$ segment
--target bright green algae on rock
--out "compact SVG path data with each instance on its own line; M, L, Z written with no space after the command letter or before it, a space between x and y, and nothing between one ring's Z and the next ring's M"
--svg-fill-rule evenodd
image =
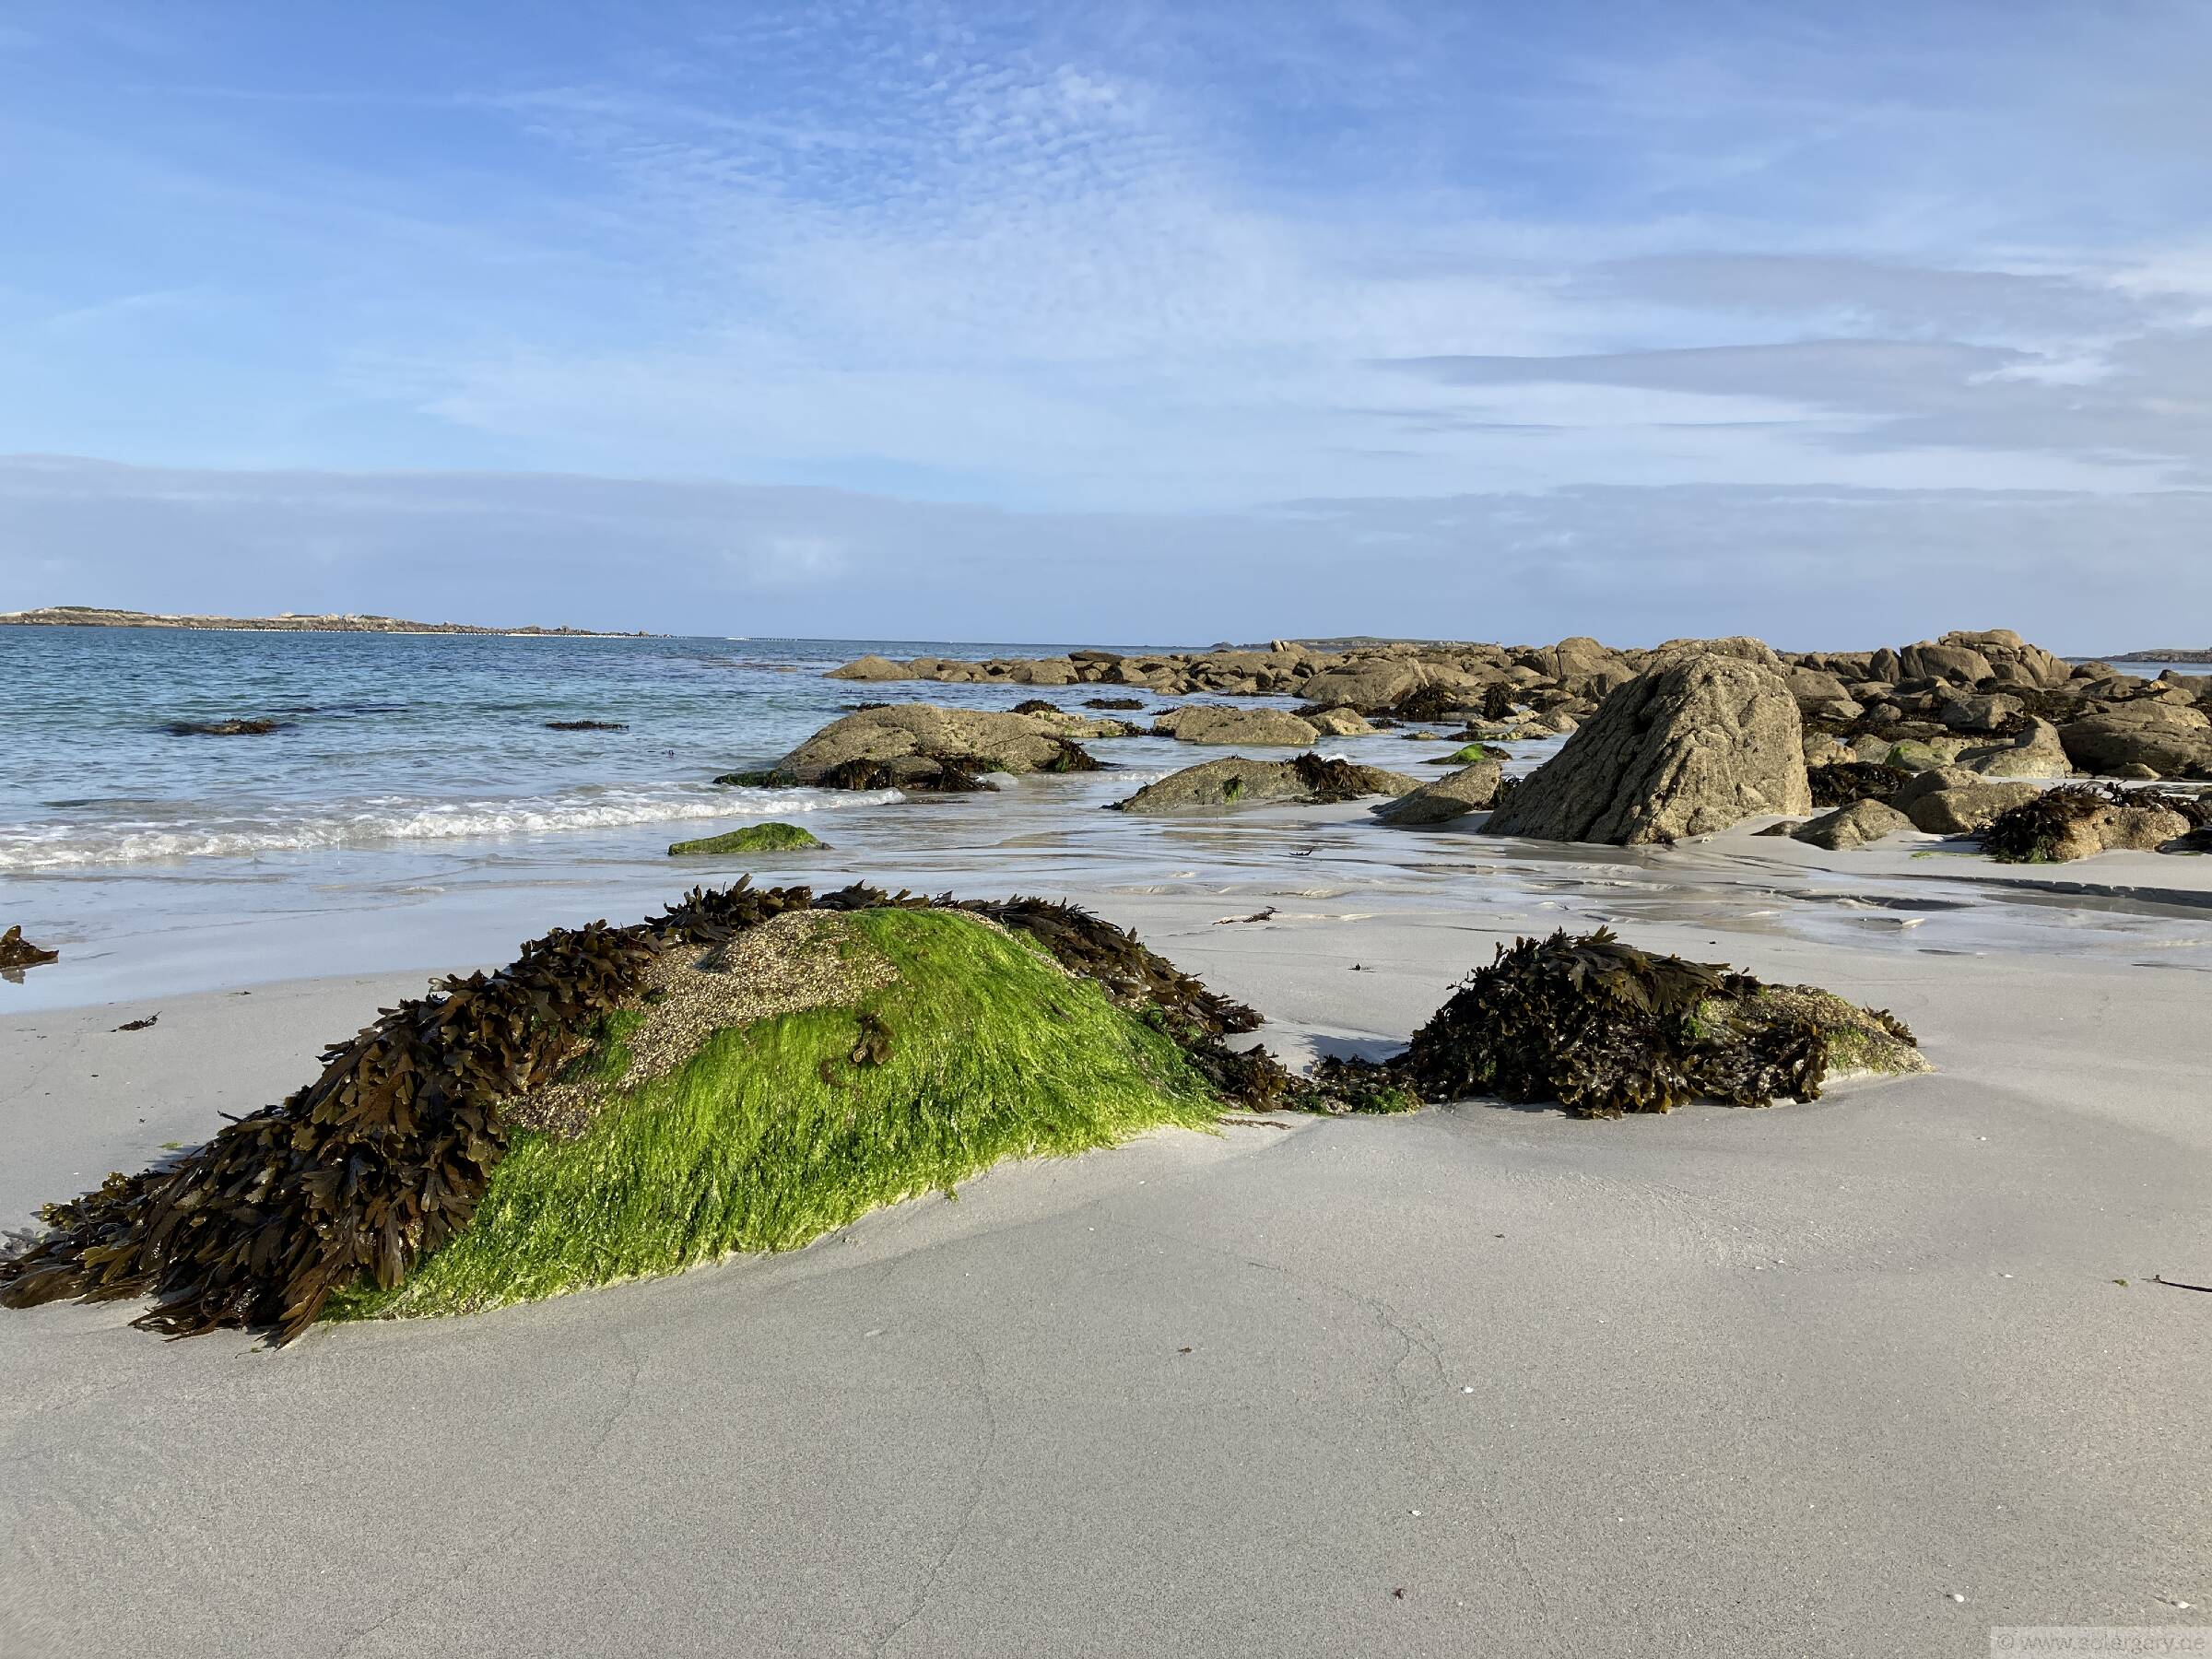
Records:
M668 853L672 856L785 851L825 847L824 843L803 827L780 821L771 821L747 827L717 836L679 841L669 845Z
M1072 978L1031 942L956 912L880 909L853 916L861 941L888 959L899 977L853 1006L818 1007L718 1031L679 1069L613 1096L586 1130L571 1141L528 1130L515 1135L470 1224L391 1292L357 1289L333 1300L333 1316L346 1318L466 1312L626 1279L663 1275L735 1253L795 1248L883 1205L940 1190L1008 1158L1070 1154L1111 1146L1158 1125L1210 1126L1222 1104L1168 1035L1112 1002L1095 982Z

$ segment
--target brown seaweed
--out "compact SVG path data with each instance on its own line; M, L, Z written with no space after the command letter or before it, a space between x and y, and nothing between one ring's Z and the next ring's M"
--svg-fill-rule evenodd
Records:
M20 924L12 924L0 936L0 971L17 971L56 961L60 954L58 950L39 947L23 938Z
M2086 782L2057 785L1996 817L1982 833L1982 845L2001 863L2050 863L2070 827L2111 806L2156 806L2173 811L2190 824L2192 835L2212 825L2212 797L2192 793L2150 788L2128 789L2112 782Z
M1868 798L1888 802L1913 774L1901 768L1866 761L1839 761L1808 770L1813 804L1818 807L1833 808Z
M1466 981L1399 1056L1382 1063L1324 1061L1316 1085L1342 1095L1394 1084L1429 1101L1492 1094L1512 1101L1556 1100L1574 1117L1617 1117L1631 1112L1665 1112L1695 1099L1760 1107L1778 1098L1817 1100L1832 1060L1831 1030L1807 1009L1803 994L1772 992L1754 978L1719 966L1643 952L1602 928L1586 935L1518 939ZM1884 1013L1864 1015L1891 1039L1912 1045L1910 1030Z
M515 962L495 973L450 978L325 1052L322 1077L284 1101L234 1123L176 1164L109 1179L97 1192L41 1212L54 1231L0 1265L0 1302L21 1308L63 1299L153 1298L155 1305L132 1323L175 1336L234 1326L272 1327L277 1343L290 1341L316 1318L332 1291L365 1277L384 1288L400 1283L415 1261L466 1225L505 1146L499 1100L547 1082L597 1017L638 993L654 947L647 930L594 924L579 931L558 930L524 947Z

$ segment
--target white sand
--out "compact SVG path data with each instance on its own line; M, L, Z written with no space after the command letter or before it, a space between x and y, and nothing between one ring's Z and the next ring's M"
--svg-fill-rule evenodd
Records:
M2095 907L1947 913L1926 951L1899 941L1912 912L1841 901L1833 936L1762 913L1759 893L1792 882L1909 898L1926 871L1901 853L1821 865L1794 844L1731 839L1672 855L1629 912L1630 937L1889 1006L1913 1024L1941 1073L1759 1112L1711 1109L1605 1124L1475 1103L1403 1118L1167 1135L1073 1162L1012 1167L794 1253L463 1321L326 1329L276 1355L230 1335L168 1344L126 1327L127 1304L0 1313L0 1654L1266 1653L1984 1654L1993 1624L2212 1624L2211 1296L2150 1284L2154 1272L2212 1284L2212 1129L2199 859L2097 860L2062 879L2177 892L2114 934ZM305 1081L317 1051L423 982L419 972L0 1018L0 1218L8 1223ZM1180 963L1276 1015L1278 1048L1400 1041L1499 938L1596 914L1588 894L1496 904L1479 885L1371 903L1355 888L1304 900L1281 868L1237 889L1093 896ZM1215 925L1264 901L1284 912L1264 925ZM2042 924L2038 949L2003 947L2024 918ZM159 1006L152 1031L109 1029Z

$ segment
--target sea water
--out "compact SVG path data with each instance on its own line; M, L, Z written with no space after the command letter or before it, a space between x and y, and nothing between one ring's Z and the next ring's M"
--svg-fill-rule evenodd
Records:
M719 787L716 774L765 766L859 701L899 699L1001 710L1035 696L1078 713L1092 696L1136 695L1150 711L1177 702L1124 688L842 682L824 673L856 655L1040 656L1066 647L873 640L596 639L0 627L0 919L65 956L0 987L0 1012L322 975L499 962L548 926L643 917L690 886L738 877L1088 898L1182 892L1221 896L1225 914L1275 905L1286 913L1506 902L1535 926L1667 917L1687 903L1722 926L1853 936L1886 927L1884 880L1824 877L1789 891L1758 878L1730 893L1679 886L1677 861L1648 849L1559 848L1378 825L1362 807L1258 809L1180 819L1134 818L1102 809L1168 771L1231 751L1144 736L1088 743L1110 771L1006 780L996 794L952 796ZM1970 948L2057 922L1984 894L1940 903L1913 936L1918 947ZM2065 919L2074 948L2091 933L2124 953L2159 933L2166 963L2207 957L2201 916L2123 912ZM668 843L771 818L804 823L831 846L828 853L672 860ZM1428 778L1452 745L1390 733L1324 743L1323 751ZM259 735L180 735L176 724L270 719L278 729ZM1557 750L1551 740L1512 746L1508 771L1526 771ZM1971 863L1931 862L1915 889ZM606 722L622 730L558 731L550 722Z

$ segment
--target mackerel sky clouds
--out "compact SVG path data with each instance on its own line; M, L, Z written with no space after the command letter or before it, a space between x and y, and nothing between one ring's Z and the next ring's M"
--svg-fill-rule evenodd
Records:
M2212 632L2212 224L2211 7L2199 4L1636 5L925 6L460 6L135 7L28 1L0 11L0 602L452 611L720 631L1147 639L1354 629L1522 638L1747 629L1797 645L2006 622L2082 650Z

